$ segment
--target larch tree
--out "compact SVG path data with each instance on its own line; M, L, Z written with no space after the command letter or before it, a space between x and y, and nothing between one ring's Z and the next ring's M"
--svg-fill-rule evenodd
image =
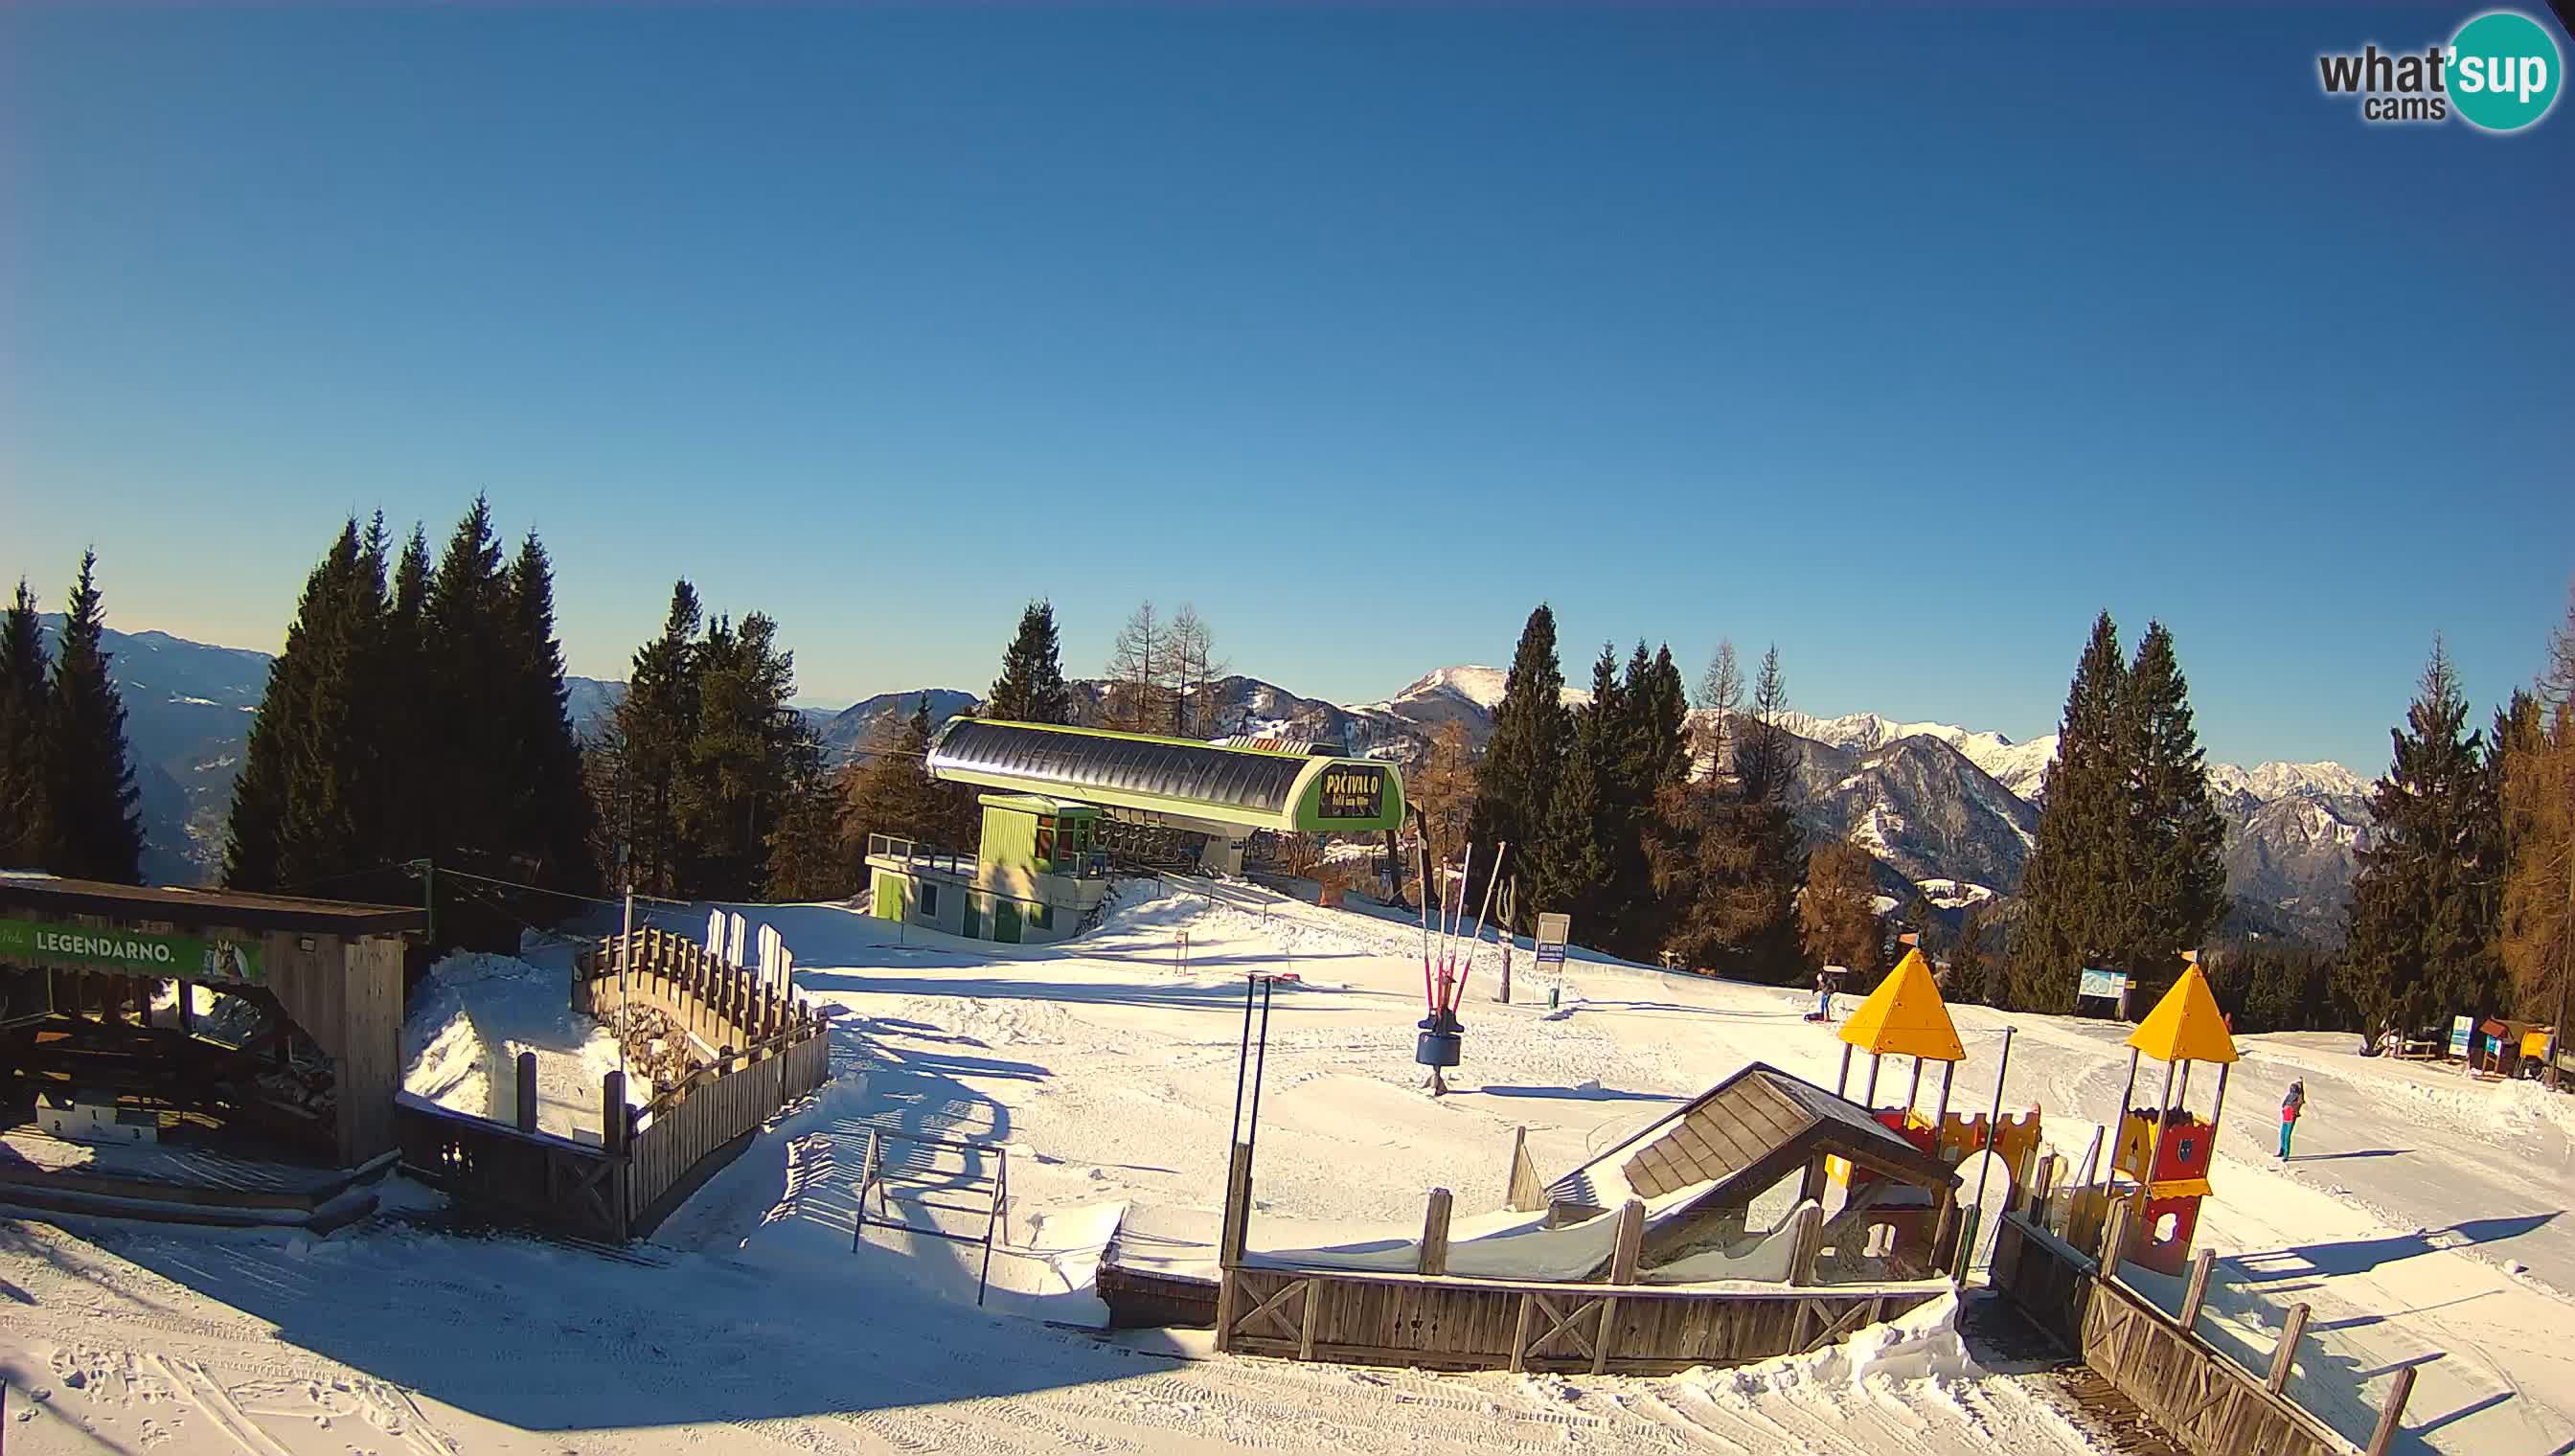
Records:
M1797 979L1801 968L1796 895L1805 857L1789 804L1800 755L1782 721L1788 709L1784 676L1775 646L1766 652L1753 687L1751 711L1735 721L1732 746L1715 773L1664 786L1647 833L1647 860L1655 892L1662 900L1664 951L1686 966L1738 978L1784 983Z
M1103 688L1101 709L1105 727L1126 731L1156 733L1167 731L1173 721L1174 649L1169 628L1149 600L1135 610L1114 641Z
M2567 620L2553 636L2535 695L2518 694L2498 720L2496 736L2502 752L2500 792L2507 860L2501 919L2501 954L2522 1014L2558 1024L2568 1004L2569 979L2575 979L2575 593L2570 593Z
M1421 768L1406 780L1407 797L1419 809L1429 832L1428 856L1433 864L1454 860L1462 850L1475 794L1476 763L1463 724L1454 720L1441 724L1434 731Z
M1230 672L1230 665L1217 656L1212 627L1186 602L1172 619L1168 634L1172 723L1169 730L1176 736L1209 737L1224 731L1222 707L1214 701L1213 684Z
M1742 711L1744 682L1733 643L1721 639L1700 679L1698 706L1707 716L1706 725L1694 749L1720 773L1731 771L1730 752L1733 721Z
M2482 1016L2501 1009L2506 994L2496 942L2502 895L2502 819L2481 734L2466 728L2468 709L2445 650L2437 640L2403 727L2393 730L2391 766L2370 796L2376 820L2373 842L2359 853L2337 988L2359 1014L2365 1032L2417 1031L2458 1015Z
M1001 676L994 683L982 716L992 720L1036 724L1065 725L1072 720L1072 699L1062 670L1057 622L1051 603L1039 600L1026 606L1014 639L1005 652Z
M49 801L54 820L52 855L44 867L64 876L125 883L140 883L143 837L124 728L124 711L103 644L104 622L94 552L86 552L70 596L49 692L46 763L50 776Z

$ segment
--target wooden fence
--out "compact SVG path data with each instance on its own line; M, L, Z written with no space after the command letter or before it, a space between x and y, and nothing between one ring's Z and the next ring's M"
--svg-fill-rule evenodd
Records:
M628 1105L623 1072L606 1073L601 1091L601 1142L595 1146L536 1131L534 1053L521 1055L517 1125L406 1101L397 1109L396 1128L405 1167L464 1201L531 1220L550 1231L613 1242L647 1235L709 1177L737 1155L777 1110L816 1089L829 1077L827 1024L814 1008L761 987L746 972L709 957L692 942L655 930L642 930L630 948L625 998L650 1003L719 1051L715 1059L639 1107ZM596 1016L620 1004L615 937L585 951L572 983L572 1006Z
M790 994L780 994L752 974L707 954L699 942L655 928L634 930L624 956L625 984L620 988L620 936L606 936L581 950L571 986L573 1010L611 1020L622 1003L642 1003L662 1011L710 1048L742 1050L803 1031L820 1032L822 1021L816 1009Z
M1946 1279L1866 1286L1697 1289L1666 1285L1521 1282L1387 1272L1271 1268L1247 1265L1226 1269L1220 1294L1219 1339L1226 1350L1314 1361L1402 1365L1435 1369L1492 1369L1644 1374L1673 1373L1693 1366L1738 1364L1818 1349L1872 1322L1895 1317L1952 1291Z
M1993 1286L2138 1406L2154 1423L2198 1456L2348 1456L2350 1443L2287 1396L2287 1385L2306 1320L2306 1305L2293 1306L2267 1373L2252 1373L2195 1333L2213 1269L2213 1254L2204 1250L2195 1261L2178 1318L2166 1313L2091 1255L2070 1245L2019 1213L2009 1213L1998 1231L1993 1268ZM2399 1371L2366 1452L2379 1456L2389 1450L2413 1382L2413 1368ZM2105 1223L2102 1249L2117 1249L2125 1242L2125 1205L2116 1205Z

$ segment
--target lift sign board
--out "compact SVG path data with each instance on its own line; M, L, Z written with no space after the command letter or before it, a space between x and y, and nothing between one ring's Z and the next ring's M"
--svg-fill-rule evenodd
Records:
M1539 965L1554 965L1560 972L1565 956L1565 948L1569 933L1569 915L1561 913L1543 913L1536 918L1535 959Z
M0 961L41 959L50 962L77 962L121 973L197 980L257 983L262 980L259 947L196 937L0 919Z
M1379 815L1383 798L1384 772L1378 766L1354 765L1334 765L1322 774L1316 814L1320 819L1368 819Z

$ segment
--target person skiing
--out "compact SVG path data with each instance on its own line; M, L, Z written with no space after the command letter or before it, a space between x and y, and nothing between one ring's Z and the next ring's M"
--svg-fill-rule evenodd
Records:
M2302 1080L2293 1080L2288 1089L2281 1108L2281 1124L2278 1153L2279 1160L2285 1161L2291 1154L2292 1137L2295 1125L2302 1112L2306 1098Z

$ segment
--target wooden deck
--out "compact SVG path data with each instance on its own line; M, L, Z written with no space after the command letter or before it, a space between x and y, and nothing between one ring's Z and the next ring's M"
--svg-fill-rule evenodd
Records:
M0 1204L50 1211L229 1225L288 1224L311 1226L335 1200L343 1204L332 1213L361 1216L368 1208L348 1204L343 1195L381 1175L391 1165L389 1156L359 1168L327 1168L296 1161L255 1157L212 1147L165 1143L158 1145L95 1145L63 1140L29 1127L0 1130Z

